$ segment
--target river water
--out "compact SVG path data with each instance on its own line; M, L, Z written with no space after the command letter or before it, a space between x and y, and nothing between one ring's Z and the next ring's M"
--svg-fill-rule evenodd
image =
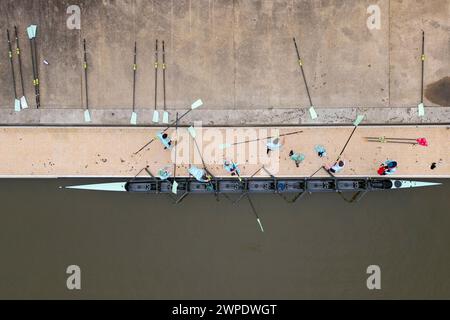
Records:
M223 198L218 203L213 196L191 195L175 207L167 195L150 195L69 190L59 189L60 185L94 183L100 180L63 179L35 180L4 180L0 182L1 219L0 224L0 298L151 298L155 299L236 298L260 299L335 298L450 298L450 199L450 180L442 180L443 186L429 188L368 193L359 203L346 203L336 194L311 194L294 204L287 204L277 195L257 195L251 196L266 231L262 234L246 199L234 205ZM68 290L66 286L66 267L77 264L81 269L81 290ZM368 290L366 284L368 265L378 265L381 270L381 290Z

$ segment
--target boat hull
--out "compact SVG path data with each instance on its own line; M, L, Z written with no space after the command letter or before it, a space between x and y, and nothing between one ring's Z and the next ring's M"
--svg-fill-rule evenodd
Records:
M245 192L254 193L296 193L307 192L311 193L316 192L348 192L371 191L425 187L440 185L442 183L418 181L389 179L370 179L372 178L350 179L331 178L279 179L256 178L250 179L244 178L242 182L235 178L217 178L212 180L211 183L201 183L189 178L177 178L178 188L178 192L185 193L241 193ZM65 188L74 189L100 191L129 192L136 193L172 193L172 179L162 181L158 179L135 179L137 180L95 184L68 186Z

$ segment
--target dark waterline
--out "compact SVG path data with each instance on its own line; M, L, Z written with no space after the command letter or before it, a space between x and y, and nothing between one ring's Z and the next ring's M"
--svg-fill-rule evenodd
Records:
M257 195L251 196L267 232L261 233L247 201L233 205L224 198L219 203L211 196L189 196L178 206L172 205L168 196L81 191L58 189L60 185L98 182L102 180L16 180L2 179L0 183L1 218L0 227L0 298L165 298L169 299L212 298L286 299L307 298L450 298L450 279L448 272L450 265L450 180L441 180L445 185L431 188L368 193L358 204L345 203L337 194L311 194L292 206L275 195ZM72 264L80 265L82 272L82 291L69 291L66 287L66 267ZM366 267L372 264L380 265L382 290L370 292L366 286Z

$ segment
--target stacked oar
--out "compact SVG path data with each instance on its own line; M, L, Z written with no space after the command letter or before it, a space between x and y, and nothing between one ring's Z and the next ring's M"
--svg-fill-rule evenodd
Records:
M84 114L84 118L85 122L91 122L91 118L89 110L89 106L88 89L88 83L87 70L88 66L87 59L86 45L86 41L87 40L83 39L83 47L84 51L83 62L84 75L85 83L85 95L86 101Z
M7 30L7 37L8 47L9 53L8 53L10 61L12 76L13 87L15 100L14 103L14 110L17 112L21 111L20 100L18 99L17 92L15 77L14 64L13 59L13 55L11 43L10 38L10 34L8 28Z
M37 54L37 45L36 36L37 26L35 25L31 25L27 28L27 32L30 43L30 49L32 65L33 73L33 84L35 89L36 107L39 108L40 106L40 93L39 72Z
M134 48L134 56L132 68L133 70L133 78L132 97L132 112L130 120L130 124L136 125L137 123L137 114L135 111L135 99L136 83L137 63L137 44L135 41Z
M156 39L155 46L155 51L154 55L155 57L154 65L155 73L154 80L155 78L154 87L154 110L153 115L152 122L158 123L160 118L159 115L159 111L157 110L158 82L158 78L159 56L159 52L158 39ZM163 114L162 123L167 124L169 123L169 115L166 109L166 86L165 82L166 78L166 72L165 49L165 43L166 42L162 41L162 62L161 66L163 74Z
M427 142L426 138L398 138L386 137L382 136L380 137L365 137L365 138L368 142L389 143L405 144L414 145L428 146L428 142Z
M22 109L24 109L28 108L27 99L26 101L25 93L23 76L22 65L21 53L17 28L18 27L14 26L15 31L16 49L16 54L18 59L19 67L19 72L21 84L21 89L22 95L20 99L20 104Z

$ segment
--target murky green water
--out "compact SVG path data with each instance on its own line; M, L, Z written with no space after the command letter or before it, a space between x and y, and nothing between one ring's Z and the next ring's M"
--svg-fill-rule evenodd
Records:
M73 180L0 180L0 253L0 298L249 298L253 299L292 298L450 298L450 181L446 179L443 187L370 193L357 204L347 204L336 194L312 194L291 206L275 195L252 197L267 232L261 234L247 202L232 205L224 197L220 203L211 196L189 196L178 206L173 206L167 196L107 193L58 189L58 185L94 182ZM80 265L82 274L82 290L70 292L66 287L66 267L72 264ZM370 292L366 286L366 267L372 264L380 265L382 290Z

